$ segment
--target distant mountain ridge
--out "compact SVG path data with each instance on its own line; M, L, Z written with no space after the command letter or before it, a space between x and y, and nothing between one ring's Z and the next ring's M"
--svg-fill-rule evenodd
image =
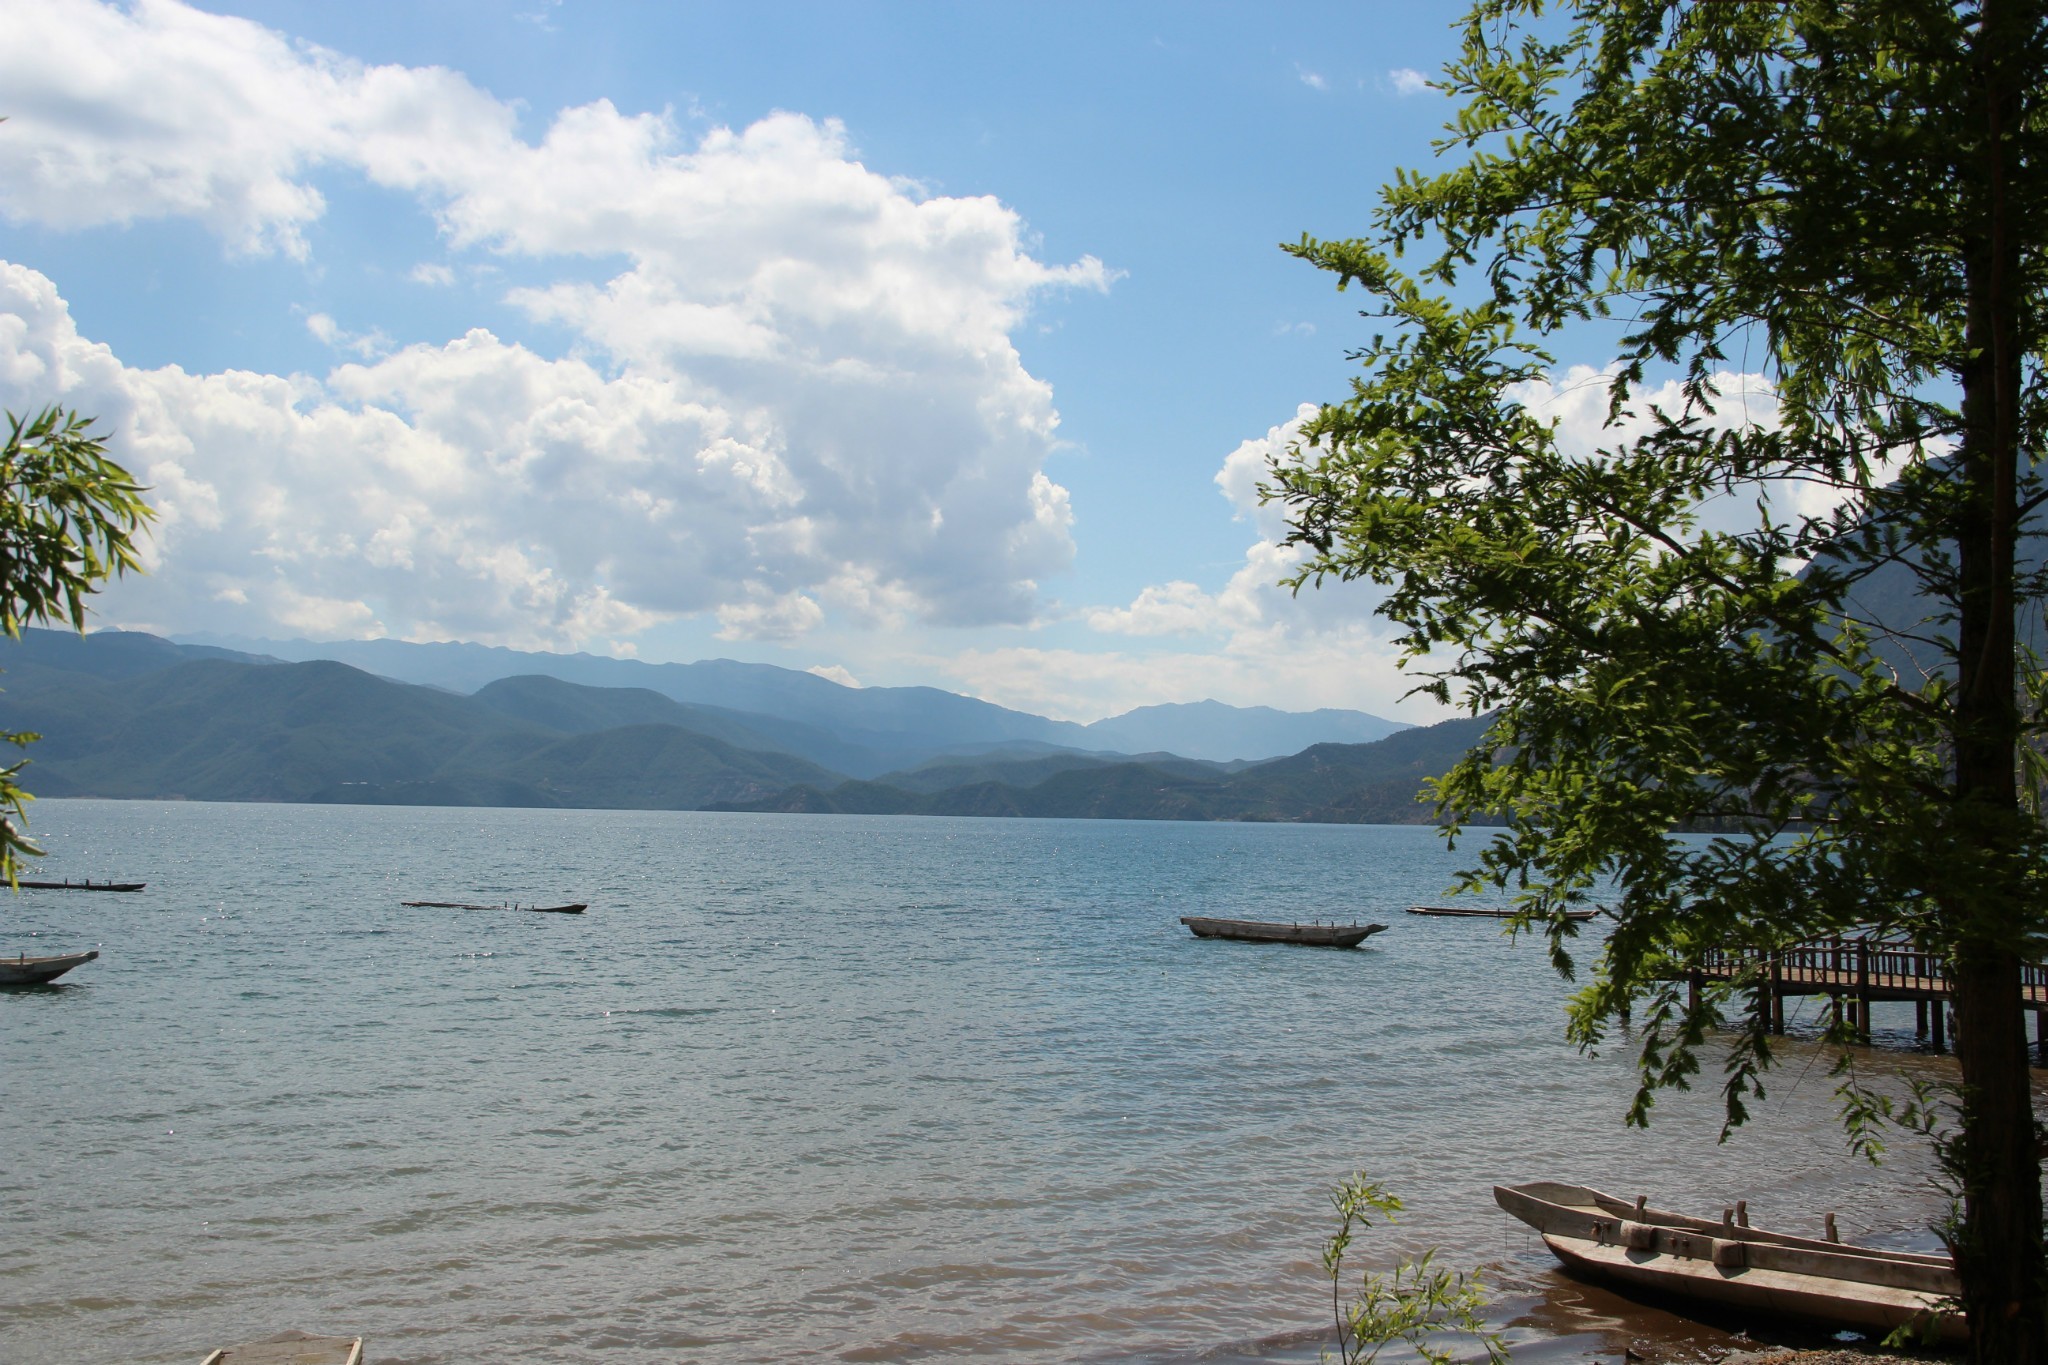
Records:
M1369 742L1410 727L1361 712L1332 709L1293 714L1265 707L1237 708L1213 701L1145 707L1087 725L1058 721L929 687L850 688L805 671L726 660L658 664L583 654L560 655L458 643L420 644L389 640L329 642L246 640L204 636L207 647L284 660L333 659L388 678L470 694L507 677L538 675L587 686L644 689L688 705L771 716L833 735L849 749L834 766L863 778L915 765L942 754L1023 745L1101 753L1165 752L1214 761L1255 760L1290 754L1317 742Z
M677 702L652 690L593 687L535 675L498 679L470 695L384 678L336 661L284 662L271 656L116 632L84 637L31 629L20 642L0 643L0 728L40 731L27 783L38 795L250 801L970 814L1163 819L1417 821L1428 817L1414 799L1423 778L1448 767L1471 737L1457 725L1406 730L1375 744L1317 744L1293 756L1256 763L1220 763L1161 753L1131 757L1058 748L1036 741L982 742L864 781L797 751L835 747L874 757L828 731L762 713Z

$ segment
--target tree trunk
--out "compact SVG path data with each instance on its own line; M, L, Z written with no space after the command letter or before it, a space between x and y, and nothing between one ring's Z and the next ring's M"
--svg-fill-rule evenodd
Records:
M1952 934L1962 1087L1961 1130L1954 1155L1963 1195L1963 1223L1955 1250L1976 1361L1986 1365L2048 1365L2048 1267L2044 1267L2041 1186L2020 989L2021 943L2027 908L2021 853L2029 830L2019 799L2015 576L2020 392L2023 376L2018 324L2022 278L2011 187L2020 172L2010 141L2023 120L2019 64L2033 23L2026 0L1984 0L1972 49L1978 121L1957 166L1972 206L1962 217L1968 357L1961 370L1963 434L1957 469L1966 495L1957 526L1957 668L1954 704L1954 793L1946 893L1936 893Z
M2023 1013L2019 1008L2020 958L2009 951L1953 964L1959 1022L1956 1050L1963 1077L1962 1147L1958 1154L1963 1186L1963 1226L1955 1249L1972 1336L1971 1359L1984 1365L2042 1365L2048 1323L2044 1323L2041 1194Z

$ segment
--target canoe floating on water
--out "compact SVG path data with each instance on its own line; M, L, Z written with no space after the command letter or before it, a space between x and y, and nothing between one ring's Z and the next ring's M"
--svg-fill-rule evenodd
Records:
M296 1331L290 1331L245 1344L214 1351L205 1358L201 1365L362 1365L362 1338L320 1337Z
M489 911L513 911L566 914L582 914L587 908L587 903L575 903L548 906L499 903L492 904L422 901L403 901L400 905L411 908L444 908Z
M141 892L147 885L143 882L123 882L103 881L95 882L90 879L74 882L68 879L58 881L36 880L20 880L15 884L22 889L55 890L81 890L99 892Z
M1354 948L1370 935L1383 931L1386 926L1378 924L1329 925L1194 917L1181 917L1181 921L1199 938L1219 938L1253 942L1285 943L1342 948Z
M1425 916L1506 919L1518 913L1514 909L1482 907L1444 906L1410 906L1406 913ZM1592 909L1579 909L1565 912L1565 918L1576 921L1591 920L1599 911Z
M23 954L11 960L0 957L0 985L35 985L49 983L78 965L96 959L98 955L96 949L80 953L30 958Z
M1953 1308L1961 1287L1949 1256L1885 1250L1749 1227L1744 1204L1724 1211L1720 1222L1647 1208L1645 1200L1625 1201L1582 1186L1537 1182L1493 1189L1500 1207L1536 1229L1550 1250L1575 1274L1618 1288L1700 1305L1882 1335L1902 1326L1929 1328L1942 1340L1957 1342L1967 1339L1966 1320Z

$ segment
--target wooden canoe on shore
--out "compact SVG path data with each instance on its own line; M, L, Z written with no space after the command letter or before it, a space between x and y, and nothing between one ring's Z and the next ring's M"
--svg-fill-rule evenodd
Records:
M22 889L53 890L79 890L99 892L141 892L147 884L143 882L123 882L103 881L95 882L88 878L74 883L69 878L59 881L37 880L20 880L15 884Z
M1501 1208L1535 1228L1551 1251L1572 1273L1616 1288L1699 1305L1881 1335L1901 1326L1932 1330L1939 1339L1955 1343L1967 1339L1966 1323L1954 1304L1961 1287L1950 1257L1864 1247L1749 1227L1744 1205L1724 1211L1720 1222L1652 1209L1641 1198L1632 1203L1582 1186L1537 1182L1493 1189Z
M290 1330L258 1341L216 1350L206 1357L201 1365L362 1365L362 1338L320 1337Z
M1181 917L1181 921L1198 937L1343 948L1355 947L1370 935L1383 931L1386 926L1377 924L1354 924L1346 925L1188 917Z
M487 911L514 911L559 914L583 914L587 908L587 903L573 903L551 906L498 903L492 904L422 901L403 901L400 905L410 908L444 908Z
M89 950L81 953L30 958L23 954L12 960L0 957L0 986L38 985L49 983L78 965L98 958L97 950Z
M1410 914L1435 917L1481 918L1506 919L1519 912L1504 908L1453 906L1412 906L1406 910ZM1566 911L1566 919L1582 922L1592 919L1599 911L1592 909Z

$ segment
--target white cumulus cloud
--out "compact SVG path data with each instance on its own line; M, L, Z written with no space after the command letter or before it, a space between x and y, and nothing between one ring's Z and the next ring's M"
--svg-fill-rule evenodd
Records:
M1213 480L1238 519L1250 523L1255 537L1239 567L1213 592L1183 579L1146 587L1125 607L1098 607L1082 614L1093 632L1135 640L1165 636L1187 637L1191 646L1175 652L1138 646L1091 655L1025 649L971 653L951 666L982 695L1019 705L1035 700L1058 714L1091 718L1152 699L1249 701L1281 696L1270 704L1306 709L1322 706L1361 707L1386 716L1396 714L1406 685L1393 667L1387 627L1371 615L1379 594L1366 585L1333 583L1296 593L1281 584L1307 558L1305 549L1288 545L1285 507L1261 502L1258 492L1274 461L1287 459L1317 405L1303 403L1292 417L1241 443L1226 455Z
M579 339L568 358L550 358L486 331L393 350L375 326L354 334L321 313L305 319L317 337L360 361L318 376L135 370L76 331L55 283L19 266L0 271L0 397L15 407L56 400L102 416L167 510L152 556L160 574L118 600L163 628L262 631L277 623L327 622L329 629L537 644L620 637L676 614L713 614L725 638L790 638L828 619L980 625L1032 620L1045 577L1067 569L1074 553L1068 492L1045 473L1058 422L1049 386L1025 370L1010 336L1048 291L1107 288L1112 274L1091 257L1063 266L1034 258L1018 213L991 197L938 197L863 165L842 126L791 113L687 136L665 112L621 112L606 100L559 112L529 141L516 110L447 69L370 65L172 1L16 0L0 65L11 120L0 124L0 213L61 228L183 217L206 224L231 251L303 255L335 176L409 194L438 225L453 261L416 267L416 282L450 284L463 258L521 258L527 280L508 301ZM588 261L624 262L591 283Z

